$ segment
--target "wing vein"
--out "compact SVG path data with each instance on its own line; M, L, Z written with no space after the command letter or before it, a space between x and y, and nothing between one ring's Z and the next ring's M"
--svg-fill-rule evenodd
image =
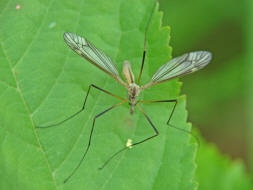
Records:
M212 55L210 52L206 51L197 51L195 52L191 52L183 55L179 57L174 58L167 63L161 66L155 73L152 77L151 85L159 83L181 76L194 72L203 68L204 67L211 61Z

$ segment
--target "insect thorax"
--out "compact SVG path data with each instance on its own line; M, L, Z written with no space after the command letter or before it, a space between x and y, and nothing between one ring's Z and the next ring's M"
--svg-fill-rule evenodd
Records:
M140 88L137 84L133 83L131 84L130 84L128 89L127 90L128 94L128 98L130 102L134 104L135 102L136 97L138 96L140 92Z
M136 99L139 94L141 90L139 86L137 84L133 83L131 83L127 89L127 93L129 101L130 107L130 114L133 114L135 105L136 105Z

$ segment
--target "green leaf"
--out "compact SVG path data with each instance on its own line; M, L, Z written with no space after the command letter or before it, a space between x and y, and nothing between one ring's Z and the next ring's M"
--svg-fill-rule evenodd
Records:
M90 84L95 84L100 87L120 96L126 97L126 89L91 64L73 52L64 42L62 37L64 32L73 32L85 37L111 57L120 72L122 68L122 62L127 59L132 63L133 71L137 77L139 71L142 57L145 28L153 6L153 2L148 0L121 0L105 1L101 0L63 1L33 1L24 0L20 2L21 9L15 9L17 4L13 1L1 1L0 8L0 63L0 108L0 140L1 144L0 169L0 187L5 190L14 189L24 190L35 189L96 189L160 189L195 189L194 174L195 168L194 159L196 149L195 145L189 143L189 135L165 125L173 105L164 103L156 104L141 105L159 131L159 136L143 144L137 146L122 153L109 163L102 171L97 170L113 153L125 146L127 140L132 138L134 142L152 136L154 132L145 118L137 108L133 117L129 113L129 106L125 104L107 113L96 121L92 144L85 160L72 178L65 185L63 182L77 165L81 158L87 145L92 122L95 115L103 111L119 101L99 91L92 89L84 112L60 126L48 129L36 129L35 126L49 125L62 120L80 109ZM168 45L169 39L169 27L161 27L162 14L158 10L157 4L150 26L147 37L147 57L142 80L142 84L147 83L157 68L170 59L171 55L171 49ZM176 80L169 82L148 89L140 95L140 99L153 100L178 98L180 85ZM181 97L171 123L176 126L189 131L191 127L186 122L187 114L185 110L185 97Z
M233 162L228 156L221 155L217 148L212 144L208 144L201 140L201 145L198 151L197 156L197 162L198 166L196 174L196 177L199 184L199 190L210 190L214 189L221 190L249 190L253 188L253 185L248 175L246 174L244 166L242 162L238 160Z

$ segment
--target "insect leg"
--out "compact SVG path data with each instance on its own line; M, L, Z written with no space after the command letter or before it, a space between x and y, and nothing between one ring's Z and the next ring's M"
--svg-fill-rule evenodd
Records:
M144 48L142 58L142 62L140 71L137 84L139 85L140 83L142 73L144 66L146 54L146 43L147 39L146 38L148 29L153 13L157 2L155 1L157 0L155 0L152 10L151 14L148 20L147 25L145 29L144 38Z
M173 108L170 114L169 118L167 122L167 125L171 125L169 124L171 119L173 115L178 102L178 100L176 99L172 99L170 100L165 100L151 101L144 101L146 100L142 101L137 101L137 105L139 103L152 103L167 102L173 102L174 103Z
M65 184L74 174L80 166L84 159L89 149L91 144L92 136L93 133L96 120L98 118L107 112L120 105L126 102L127 101L129 100L126 99L114 105L102 112L98 114L93 118L93 122L90 133L89 138L88 144L82 157L78 164L72 172L64 181Z
M144 115L148 121L152 128L155 132L155 134L149 137L137 142L132 144L129 146L127 146L121 149L115 153L110 157L107 160L99 169L103 169L112 159L120 153L124 151L125 150L126 150L130 147L132 147L138 145L147 141L159 135L159 133L155 126L154 125L151 120L141 107L138 104L136 105Z
M93 84L91 84L91 86L90 84L86 95L84 101L83 105L81 109L65 119L61 121L50 125L44 126L36 126L36 128L40 128L43 129L57 126L73 118L83 111L85 108L86 103L91 87L92 87L99 90L116 98L122 100L124 100L124 98L122 98L107 91Z
M150 101L137 101L137 105L139 103L157 103L161 102L159 103L166 102L174 102L174 105L172 111L166 124L173 128L174 128L181 131L185 132L189 134L193 137L194 137L199 147L200 143L200 142L198 138L193 134L191 133L193 132L180 128L179 128L175 126L170 124L170 121L173 115L178 102L178 100L177 99L173 99L171 100L166 100Z

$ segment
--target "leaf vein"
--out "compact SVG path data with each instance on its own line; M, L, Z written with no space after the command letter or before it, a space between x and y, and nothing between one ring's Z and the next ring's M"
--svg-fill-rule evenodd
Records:
M41 151L45 159L46 163L47 166L52 178L55 189L57 189L56 182L56 181L52 173L52 170L50 165L49 162L48 158L43 148L37 133L35 129L35 126L28 107L28 104L27 104L20 86L17 78L15 74L14 67L12 67L12 65L7 53L4 48L4 44L0 43L1 48L2 46L3 52L3 53L5 57L10 68L12 68L11 71L12 74L16 84L17 88L17 92L19 93L20 97L23 102L23 104L29 116L29 118L31 122L33 128L33 132L36 139L39 145ZM51 2L48 8L50 7L53 1L54 0L51 0Z

